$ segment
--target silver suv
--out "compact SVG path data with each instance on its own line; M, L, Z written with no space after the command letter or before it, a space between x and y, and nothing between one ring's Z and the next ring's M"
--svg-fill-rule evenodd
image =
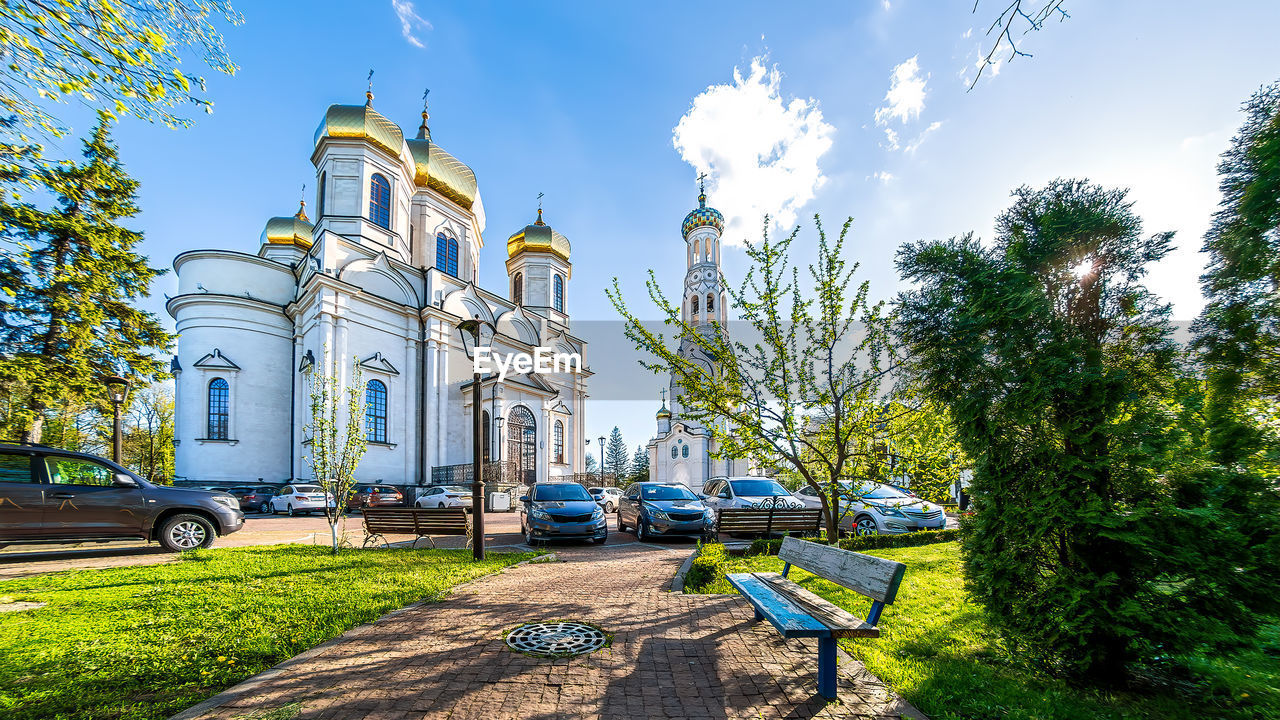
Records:
M717 514L721 510L729 508L743 508L762 507L774 504L779 508L804 508L805 504L795 497L779 483L766 477L746 476L714 477L703 486L702 496L704 505L713 509Z
M851 531L858 535L889 534L900 534L919 530L944 528L947 520L943 508L889 485L863 480L843 482L839 504L840 528ZM812 485L805 485L794 494L809 507L822 508L822 499Z

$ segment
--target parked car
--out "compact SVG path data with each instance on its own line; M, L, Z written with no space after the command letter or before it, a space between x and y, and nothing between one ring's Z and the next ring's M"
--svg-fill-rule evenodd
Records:
M722 509L761 507L776 503L777 508L802 508L806 505L794 496L779 483L766 477L740 476L738 477L718 477L710 479L703 488L702 499L705 505L711 508L717 513Z
M302 514L310 515L313 511L324 511L326 507L333 508L336 504L332 495L324 491L319 485L305 484L294 484L283 487L270 501L272 514L284 512L291 516Z
M619 533L628 527L635 528L637 539L644 541L660 536L710 537L714 531L716 516L714 511L703 503L699 497L683 485L652 482L640 482L632 485L620 500L617 511L617 524Z
M865 480L853 480L842 483L845 489L841 496L839 526L858 535L887 534L900 534L920 530L945 528L947 518L942 507L905 493L892 486ZM795 495L809 507L821 507L822 502L818 492L811 484L798 489Z
M98 542L139 539L157 542L172 552L210 546L217 537L240 530L245 520L234 496L224 493L154 485L122 467L98 456L61 450L47 446L0 444L0 546L16 543Z
M521 528L527 543L532 544L540 540L553 539L591 539L599 544L606 543L608 534L606 517L603 510L581 484L563 482L559 483L538 483L529 488L527 494L520 497L520 510Z
M612 487L589 487L588 491L599 505L603 508L606 514L613 513L616 509L623 494L622 490Z
M362 507L397 506L403 505L404 500L403 494L398 488L382 485L368 485L358 487L352 494L348 501L347 509L356 509Z
M270 513L270 501L277 491L276 487L268 486L238 486L229 488L227 492L236 498L242 511L251 511L263 513Z
M450 486L433 486L420 495L415 502L415 506L421 508L433 507L440 508L462 507L468 510L472 508L473 503L472 490L465 487L448 485Z

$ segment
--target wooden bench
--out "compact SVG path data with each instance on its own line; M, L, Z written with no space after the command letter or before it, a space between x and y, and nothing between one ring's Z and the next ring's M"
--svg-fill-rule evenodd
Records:
M426 538L433 548L435 544L431 536L470 536L469 516L464 508L425 508L367 507L362 509L365 537L363 547L380 542L389 547L385 535L414 535L413 548L419 539Z
M820 531L823 518L821 509L797 508L728 508L720 510L717 516L717 532L731 534L767 535L786 532L816 535Z
M893 602L905 571L903 564L787 536L780 547L779 558L786 561L782 573L736 573L728 575L728 580L754 608L756 620L768 619L784 638L818 637L818 691L826 699L836 698L836 639L844 637L877 638L880 634L877 625L884 606ZM862 620L787 579L787 575L792 565L874 600L866 620Z

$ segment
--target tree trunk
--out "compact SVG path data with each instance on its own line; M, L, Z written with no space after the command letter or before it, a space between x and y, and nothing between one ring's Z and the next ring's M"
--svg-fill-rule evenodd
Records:
M21 439L23 443L30 443L37 444L41 442L42 437L44 420L43 409L39 409L28 428L23 431Z

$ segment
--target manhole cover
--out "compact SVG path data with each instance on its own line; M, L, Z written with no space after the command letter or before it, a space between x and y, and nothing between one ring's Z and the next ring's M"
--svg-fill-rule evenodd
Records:
M586 623L566 621L527 623L518 627L509 633L505 642L515 651L532 655L548 657L563 657L589 653L599 649L607 643L607 637L604 631Z

